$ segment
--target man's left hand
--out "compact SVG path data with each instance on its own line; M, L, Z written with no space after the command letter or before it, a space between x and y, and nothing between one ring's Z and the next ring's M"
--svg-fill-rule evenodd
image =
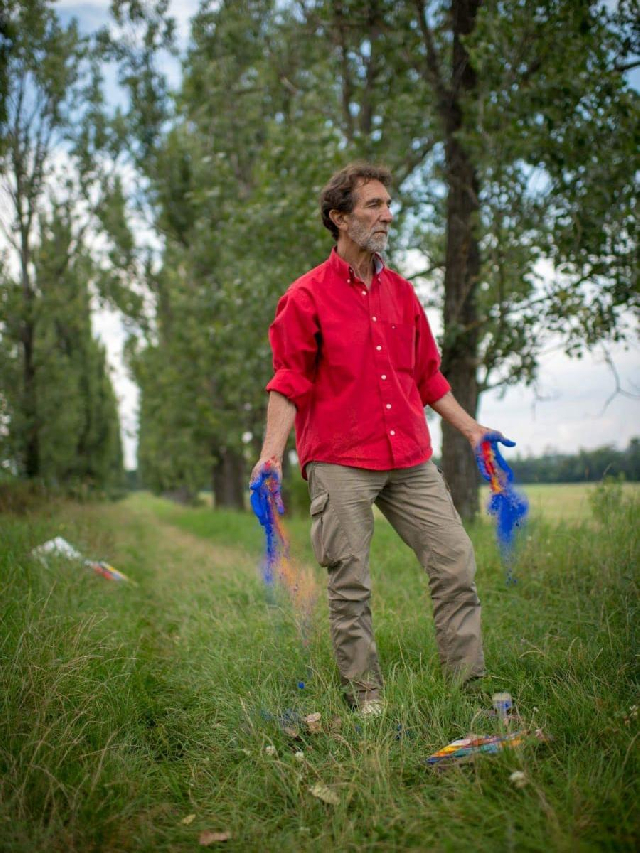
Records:
M477 424L477 429L472 430L472 435L468 436L474 450L475 451L486 436L490 436L492 438L497 438L499 442L508 447L514 447L516 443L505 437L500 431L487 428Z
M503 437L500 431L485 427L479 424L475 424L475 426L467 436L474 450L476 449L486 435L490 433L495 436L495 435Z

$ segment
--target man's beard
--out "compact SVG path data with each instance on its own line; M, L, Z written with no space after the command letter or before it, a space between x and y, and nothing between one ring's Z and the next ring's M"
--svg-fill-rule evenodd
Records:
M388 233L373 233L364 225L353 219L350 225L347 233L350 238L361 248L373 253L378 253L382 252L386 249L388 241Z

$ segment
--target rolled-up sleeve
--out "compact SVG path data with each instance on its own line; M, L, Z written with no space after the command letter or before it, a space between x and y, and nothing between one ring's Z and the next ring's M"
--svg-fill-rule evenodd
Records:
M423 405L431 405L440 399L451 390L451 386L440 370L440 355L423 308L415 296L416 308L416 340L415 379Z
M273 355L274 375L265 390L278 392L287 398L297 407L311 390L315 374L318 346L318 337L319 327L315 307L311 297L303 288L293 288L283 295L278 304L275 318L269 329L269 337Z

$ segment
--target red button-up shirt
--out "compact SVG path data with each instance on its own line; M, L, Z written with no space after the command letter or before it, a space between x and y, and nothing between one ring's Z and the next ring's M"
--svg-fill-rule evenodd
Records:
M436 402L450 390L450 385L439 370L440 358L428 321L410 282L378 263L369 289L334 249L326 261L293 283L279 301L270 333L275 375L266 388L286 396L296 407L296 444L304 477L306 463L313 461L377 470L409 467L428 460L433 453L423 406Z

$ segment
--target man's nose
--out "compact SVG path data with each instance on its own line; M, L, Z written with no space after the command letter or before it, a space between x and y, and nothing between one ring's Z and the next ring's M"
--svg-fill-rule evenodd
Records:
M386 207L383 212L381 216L381 220L386 223L390 223L393 219L393 215L391 211L390 207Z

